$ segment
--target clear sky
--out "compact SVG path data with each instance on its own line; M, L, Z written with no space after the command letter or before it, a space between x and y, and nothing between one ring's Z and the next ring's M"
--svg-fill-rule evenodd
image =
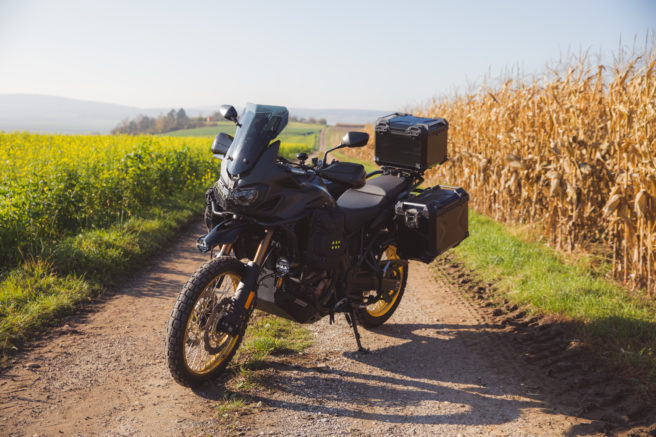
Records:
M61 0L52 1L0 0L0 93L37 93L147 107L188 107L230 103L241 106L248 101L297 107L337 108L398 109L423 103L433 97L464 90L481 82L487 73L493 77L515 68L527 74L541 73L547 63L567 54L586 50L611 56L621 41L630 45L636 36L644 43L645 35L656 28L656 0L592 1L367 1L261 1L251 0L215 1Z

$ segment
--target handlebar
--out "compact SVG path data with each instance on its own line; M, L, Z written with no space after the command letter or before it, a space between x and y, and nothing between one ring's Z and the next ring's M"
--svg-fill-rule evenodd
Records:
M322 167L318 166L309 166L304 164L298 163L291 161L284 157L278 155L277 159L283 164L289 167L292 172L298 172L298 174L302 174L296 169L304 170L304 174L308 174L308 172L313 172L318 174L318 170Z
M378 174L383 174L383 170L378 169L380 170L375 170L371 172L366 175L366 179L370 179L369 178Z

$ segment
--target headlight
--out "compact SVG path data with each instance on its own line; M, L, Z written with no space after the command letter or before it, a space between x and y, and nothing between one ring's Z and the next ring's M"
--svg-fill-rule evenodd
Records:
M230 193L229 200L235 203L236 205L245 207L253 205L263 198L265 194L266 187L262 186L263 187L250 187L242 189L235 189Z
M247 189L245 190L236 190L231 193L230 199L238 205L243 206L250 206L256 202L259 194L259 191L255 189Z

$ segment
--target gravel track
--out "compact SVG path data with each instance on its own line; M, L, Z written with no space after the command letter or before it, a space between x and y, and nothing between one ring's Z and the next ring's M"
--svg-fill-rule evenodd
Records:
M0 435L412 435L559 435L623 433L652 433L649 421L653 410L636 403L629 389L598 369L587 369L588 380L575 384L584 368L571 359L566 366L545 358L561 355L563 340L556 326L522 315L521 309L505 308L500 312L486 307L489 289L475 284L461 266L445 261L437 280L431 267L411 262L408 287L399 309L386 324L374 332L361 329L363 343L372 353L358 354L352 333L342 316L331 327L326 319L308 327L315 335L315 344L303 355L274 358L260 374L260 384L248 393L252 400L250 411L225 420L216 413L226 394L226 381L215 381L193 391L177 385L168 373L163 346L167 319L181 286L206 258L194 249L195 236L203 232L200 224L186 231L170 250L124 284L44 336L13 358L9 367L0 374ZM591 404L596 389L598 403ZM571 405L580 394L581 403Z

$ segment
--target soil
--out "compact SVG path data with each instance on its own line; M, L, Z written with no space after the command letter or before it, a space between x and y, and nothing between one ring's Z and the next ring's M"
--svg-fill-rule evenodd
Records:
M191 390L177 385L169 375L164 356L165 325L179 290L194 270L207 258L194 249L195 236L203 232L200 223L188 231L152 264L116 290L105 293L101 299L15 355L0 376L0 435L355 435L605 435L609 434L656 435L656 410L628 383L619 379L556 323L527 315L522 309L493 303L493 287L473 281L471 273L447 257L440 260L437 278L433 267L411 262L408 286L400 308L386 324L374 331L361 329L363 344L371 353L358 353L351 330L342 317L332 326L326 319L308 327L315 337L314 345L301 355L274 357L258 373L258 385L245 393L250 405L222 416L219 409L232 387L229 376Z

